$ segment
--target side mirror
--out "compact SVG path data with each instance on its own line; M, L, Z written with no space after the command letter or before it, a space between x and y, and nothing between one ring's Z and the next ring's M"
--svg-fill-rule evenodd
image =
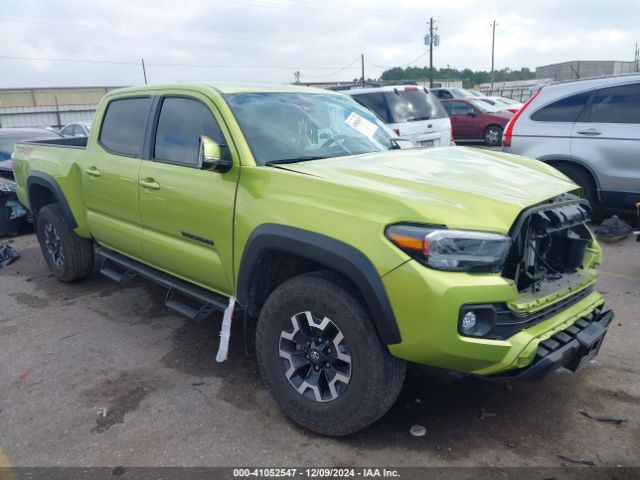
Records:
M198 162L198 168L203 169L212 170L220 173L224 173L231 169L233 164L231 158L227 145L219 144L207 136L200 136Z

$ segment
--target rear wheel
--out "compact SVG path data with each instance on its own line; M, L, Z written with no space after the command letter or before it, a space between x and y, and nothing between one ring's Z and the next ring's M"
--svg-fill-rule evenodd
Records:
M496 125L489 125L485 130L483 136L485 145L490 146L496 146L501 144L503 130L500 126Z
M405 362L391 356L379 337L374 324L350 283L332 272L313 272L300 275L280 285L270 296L261 311L256 334L256 346L259 365L263 377L286 415L302 426L320 434L336 436L350 434L366 427L386 413L399 394L404 379Z
M60 205L56 204L51 204L43 207L37 214L36 231L43 255L50 269L57 279L64 282L70 282L82 279L88 276L92 272L94 261L93 246L90 240L77 236L65 218Z
M602 214L601 207L598 201L596 187L591 175L581 168L577 166L565 163L560 163L558 164L553 164L553 166L572 180L581 188L584 198L589 201L593 211L592 216L594 220L602 220Z

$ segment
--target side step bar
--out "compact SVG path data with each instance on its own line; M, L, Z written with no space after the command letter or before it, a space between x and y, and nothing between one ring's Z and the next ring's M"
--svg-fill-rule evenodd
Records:
M193 320L201 321L217 310L224 311L227 307L229 302L227 298L191 284L103 247L97 247L96 255L102 259L101 273L124 287L137 276L150 280L168 289L164 304L169 308L188 317Z

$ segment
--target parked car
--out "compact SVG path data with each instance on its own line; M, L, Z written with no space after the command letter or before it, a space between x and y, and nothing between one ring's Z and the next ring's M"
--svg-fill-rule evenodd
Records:
M440 100L451 120L453 131L453 137L455 141L476 141L480 140L489 146L493 146L500 145L504 128L514 113L502 110L484 102L480 99L468 99L459 98L448 100Z
M435 97L424 88L413 85L395 85L393 86L355 88L343 92L350 96L358 102L372 111L390 128L399 136L410 140L419 147L449 146L452 141L451 123L444 109Z
M438 87L440 88L429 89L436 97L440 99L465 98L469 99L486 98L486 97L483 93L476 90L460 88L450 88Z
M555 83L543 86L512 119L505 131L503 151L532 157L552 165L580 185L584 196L598 213L601 207L633 208L640 198L640 75L634 74Z
M89 135L91 127L91 122L77 122L68 124L61 128L59 132L62 136L67 137L86 137Z
M493 96L491 97L485 97L481 98L481 100L494 106L501 110L505 110L515 114L524 104L520 102L504 97L497 97Z
M13 168L11 157L13 153L15 144L20 141L26 141L57 138L61 137L58 133L39 128L0 128L0 236L17 234L27 220L27 212L17 199Z
M579 188L558 171L535 160L471 148L398 149L398 138L370 111L343 94L297 86L275 86L178 84L113 90L103 97L97 111L94 135L15 146L15 165L19 199L34 213L42 254L54 276L65 283L87 278L97 258L102 273L124 286L138 275L168 288L164 304L197 321L224 309L217 361L225 361L235 305L244 312L244 340L250 352L256 351L260 373L285 414L304 427L326 435L345 435L363 429L387 412L399 394L408 361L486 377L539 379L564 366L575 372L596 355L613 317L594 286L603 253L585 223L589 220L589 204L571 193Z

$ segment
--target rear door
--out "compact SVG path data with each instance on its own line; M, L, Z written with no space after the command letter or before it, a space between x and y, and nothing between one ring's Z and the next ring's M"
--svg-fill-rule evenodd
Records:
M90 142L82 175L87 214L88 225L92 235L99 243L138 259L142 258L142 231L138 201L138 173L141 163L145 133L152 103L151 95L113 99L108 103L100 125L96 127L97 141Z
M589 106L585 114L574 124L571 137L571 148L572 156L581 160L597 173L603 204L633 207L640 199L640 83L635 83L605 88L597 90L591 99Z
M450 107L450 116L454 139L468 140L481 138L481 134L476 130L479 130L476 125L478 122L476 118L477 114L471 105L466 102L458 100L451 100Z
M229 295L233 290L232 251L234 202L239 170L237 159L231 170L223 174L198 168L199 137L204 134L220 144L227 144L228 132L224 134L220 115L210 99L202 95L177 90L160 98L154 110L154 120L150 135L149 151L142 163L139 174L140 213L144 232L144 258L146 262L162 270L204 287Z

